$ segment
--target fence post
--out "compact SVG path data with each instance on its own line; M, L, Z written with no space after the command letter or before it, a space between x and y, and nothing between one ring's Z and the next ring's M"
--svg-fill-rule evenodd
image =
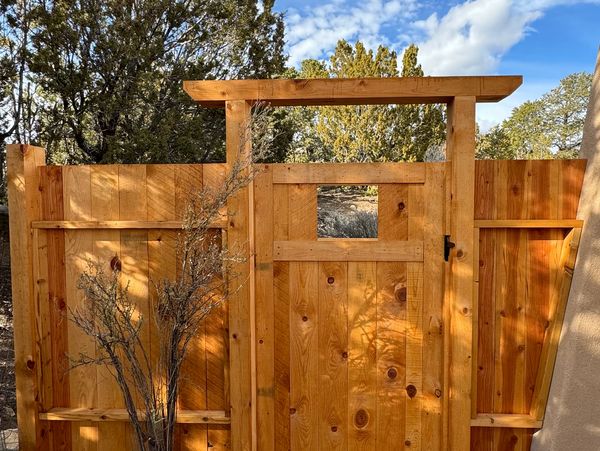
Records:
M231 285L231 294L229 300L230 388L231 420L231 446L234 451L248 451L256 449L256 425L254 331L255 314L254 305L254 296L253 225L253 183L229 199L227 208L229 215L227 240L229 248L236 252L242 252L246 260L232 268L236 276ZM251 152L251 139L249 126L252 105L244 100L226 101L226 156L228 164L232 164L239 156L239 152Z
M465 96L457 96L448 104L447 135L447 159L450 163L450 230L451 240L456 243L450 261L450 278L447 285L449 292L448 303L449 337L448 400L448 449L455 451L468 451L470 447L470 423L471 415L472 361L473 299L474 267L474 196L475 146L475 97Z
M40 218L40 205L38 167L45 164L45 149L28 145L7 145L7 167L11 268L15 357L15 368L17 399L17 417L19 428L19 442L21 451L33 450L37 448L41 429L38 414L38 398L37 375L41 362L37 361L35 315L32 232L31 221Z

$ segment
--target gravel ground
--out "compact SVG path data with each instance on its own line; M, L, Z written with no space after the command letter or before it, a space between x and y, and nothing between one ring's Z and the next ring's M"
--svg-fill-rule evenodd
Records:
M5 236L0 236L0 431L10 429L16 428L16 395L15 390L13 336L12 327L12 306L10 292L10 270L7 264L8 243ZM2 437L0 437L0 445L2 442Z
M9 429L0 431L0 451L19 451L18 440L18 433L17 429Z

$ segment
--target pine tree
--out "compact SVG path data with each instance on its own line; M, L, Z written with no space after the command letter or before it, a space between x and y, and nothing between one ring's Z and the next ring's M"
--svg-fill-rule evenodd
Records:
M428 148L442 144L444 137L443 109L437 105L355 105L331 107L327 106L298 109L291 113L293 117L292 122L297 128L288 159L299 161L366 162L375 161L422 161ZM379 46L376 51L367 49L360 41L353 46L346 41L340 40L328 62L304 60L299 71L292 71L288 76L299 78L347 78L370 77L399 77L397 53L384 46ZM423 70L417 62L418 48L413 45L408 47L403 56L402 76L423 76Z

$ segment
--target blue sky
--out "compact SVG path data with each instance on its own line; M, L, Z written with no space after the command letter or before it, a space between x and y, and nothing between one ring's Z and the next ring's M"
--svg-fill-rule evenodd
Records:
M560 79L572 72L593 71L600 40L600 0L480 0L458 1L372 0L307 0L303 1L277 0L275 6L277 10L285 12L287 49L290 64L295 65L304 58L326 59L339 39L343 38L353 42L359 39L372 48L381 43L396 49L400 55L407 45L413 42L420 46L420 60L427 75L522 74L525 82L515 94L498 104L478 105L478 121L484 130L508 116L512 108L526 100L536 98L557 85Z

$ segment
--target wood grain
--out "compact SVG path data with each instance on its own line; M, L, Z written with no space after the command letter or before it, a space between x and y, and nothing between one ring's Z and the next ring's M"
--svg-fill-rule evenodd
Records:
M346 163L342 165L334 163L313 163L311 164L276 164L270 165L273 172L273 182L279 184L316 184L339 185L399 184L406 183L425 183L425 163L397 163L392 165L385 163Z
M232 251L240 253L246 260L234 265L233 272L239 276L229 278L231 294L229 298L230 376L231 427L233 432L231 446L234 451L255 449L256 444L255 417L255 374L252 367L254 346L253 301L251 287L254 283L250 276L253 271L250 260L252 258L250 240L254 239L250 234L251 228L249 215L250 211L250 188L245 188L237 192L227 203L227 209L231 214L228 227L228 245ZM249 153L251 144L248 127L250 116L250 105L244 101L229 101L226 106L226 146L227 160L231 165L243 153Z
M288 262L273 262L274 290L274 340L275 404L275 450L287 451L290 446L290 419L291 415L290 404L290 357L291 353L290 346L290 322L291 316L290 293L290 271ZM287 185L273 185L273 238L277 240L287 240L289 236L289 198Z
M377 399L377 446L381 449L393 449L399 443L403 443L405 435L406 371L406 298L407 282L406 263L378 262L377 267Z
M222 409L229 411L230 406L229 395L229 365L228 354L229 350L228 317L228 304L226 303L212 311L205 320L206 397L207 409L216 410ZM178 214L185 206L186 198L198 189L199 174L201 173L203 189L215 190L222 186L227 168L224 164L207 164L200 167L195 165L193 170L182 172L176 170L176 200ZM207 447L215 451L230 449L231 445L231 431L229 427L222 425L209 425L207 433ZM221 246L227 246L227 231L223 230L221 234Z
M143 230L125 230L120 232L121 264L122 262L121 280L124 284L129 283L128 293L130 299L137 307L138 315L137 319L142 321L140 336L143 348L152 355L150 321L150 309L148 285L149 280L148 267L148 232ZM130 220L138 218L147 218L146 169L145 165L121 165L118 172L119 194L119 220ZM133 440L133 428L128 425L130 440L129 446L135 446ZM140 398L135 400L140 403Z
M319 324L321 320L319 316L318 292L319 280L319 266L317 262L289 262L290 342L290 443L291 449L313 449L319 447L319 399L320 395L319 384ZM316 188L309 185L289 185L288 190L288 239L293 240L315 240L317 235Z
M337 239L333 240L311 241L307 240L279 241L274 242L273 257L275 261L372 261L397 261L418 262L423 260L423 242L415 240L411 241L365 241Z
M88 269L88 262L93 254L93 231L65 231L65 274L66 302L69 313L81 307L84 300L83 292L78 289L78 282L81 274ZM63 189L64 215L66 220L88 220L92 217L91 202L91 166L81 166L79 167L67 167L63 169ZM97 407L97 369L89 364L70 370L70 403L71 407L88 408ZM96 356L95 341L73 323L68 321L68 354L70 359L78 359L81 354L92 358ZM83 422L72 425L73 449L91 450L98 448L98 430L97 425L87 422Z
M348 266L347 262L320 262L318 272L318 340L319 344L318 357L319 391L318 412L319 446L324 449L337 450L345 450L348 446L348 429L347 425L348 409L348 347L347 274Z
M424 188L424 195L425 203L423 229L424 243L422 331L423 336L422 347L422 362L423 374L421 423L422 423L421 439L422 447L434 450L442 450L442 429L443 375L443 328L444 268L443 256L441 252L441 238L444 233L444 203L446 163L440 163L427 165L427 178Z
M450 234L457 244L451 256L450 291L450 333L451 337L449 371L449 447L456 451L468 449L470 440L471 392L473 305L473 234L474 200L475 102L475 97L455 97L448 107L447 158L451 163L451 215Z
M80 421L84 420L94 422L102 423L125 422L129 421L129 416L126 409L106 409L98 408L94 409L76 408L55 408L39 414L40 418L50 421ZM229 424L230 420L225 411L199 410L183 410L178 412L177 420L177 424ZM142 418L144 418L145 413L141 411L137 414ZM115 424L110 424L113 428Z
M32 238L29 232L31 221L40 218L40 208L38 167L45 165L45 152L41 148L23 145L7 145L6 150L7 187L10 215L9 219L11 239L10 241L14 336L16 389L20 447L26 451L33 450L38 446L48 446L47 440L42 440L42 432L47 432L37 418L38 407L36 398L40 389L39 382L42 364L37 347L39 344L37 330L35 299L35 286L37 279L34 269L33 260L34 256Z
M195 100L206 106L224 106L227 101L243 100L267 102L272 105L324 105L404 103L447 103L457 96L468 96L479 102L498 101L510 94L522 83L522 76L461 76L459 77L409 77L337 79L296 79L234 80L184 81L184 90Z
M368 450L376 448L377 402L377 269L375 262L348 262L348 364L348 413L347 417L348 445L348 450Z
M119 199L118 166L91 166L91 217L101 220L108 220L119 219ZM94 230L92 234L93 244L93 259L107 273L111 272L110 262L116 256L120 259L120 233L116 230ZM124 402L118 385L112 374L111 369L106 367L98 367L96 375L98 401L97 408L125 408ZM117 448L126 442L127 430L125 424L98 424L98 451L107 451Z
M70 407L69 361L67 356L68 336L68 327L66 319L65 254L65 246L64 231L50 231L46 233L47 282L49 317L49 327L51 342L51 354L44 357L44 366L50 365L52 373L52 407ZM49 166L41 169L40 174L40 185L42 200L42 217L53 219L64 219L63 185L62 168ZM52 426L52 445L59 448L71 446L71 425L60 425Z
M261 168L261 172L254 181L254 207L256 218L260 218L260 224L255 229L256 263L256 360L257 382L257 425L258 449L271 450L275 447L275 330L274 284L273 269L273 222L274 218L273 205L273 188L271 167L266 165Z

